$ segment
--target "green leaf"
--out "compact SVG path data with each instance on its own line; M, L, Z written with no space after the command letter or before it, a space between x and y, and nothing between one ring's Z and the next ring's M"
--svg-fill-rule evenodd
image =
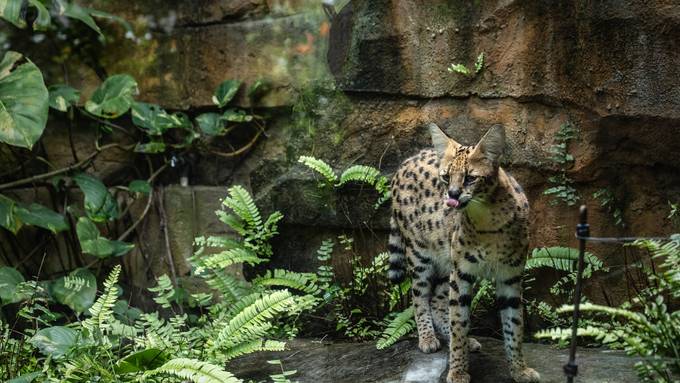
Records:
M55 84L57 85L52 85L48 88L49 94L49 106L54 109L65 113L68 109L70 107L77 104L80 98L80 92L76 89L66 85L62 84Z
M30 383L34 381L37 378L43 375L41 371L37 371L35 372L34 372L23 374L16 378L8 380L6 383Z
M28 0L28 4L33 7L35 7L37 12L37 16L33 24L33 29L36 30L41 31L45 30L49 27L51 23L51 19L50 14L47 8L38 0Z
M85 198L84 201L86 212L89 218L96 222L101 222L117 218L119 213L117 204L114 198L103 183L98 179L85 173L80 173L73 177L73 179L84 194Z
M104 118L116 118L127 112L130 108L133 102L133 96L138 93L137 83L134 78L126 74L119 74L108 77L95 91L90 99L85 103L85 109L90 113L96 116Z
M44 354L56 359L63 357L68 352L70 348L76 345L79 335L77 331L67 327L61 326L54 326L52 327L44 328L40 330L30 339L30 343Z
M48 92L43 80L42 74L39 68L29 60L21 65L15 66L22 56L18 53L10 51L5 54L0 64L0 141L12 145L31 149L41 136L44 130L47 121L48 107Z
M97 282L95 277L88 269L80 268L73 271L68 275L57 279L50 286L50 292L56 301L67 306L79 314L84 312L92 306L96 297Z
M237 92L241 84L241 81L235 80L226 80L221 83L216 90L214 94L212 99L213 103L219 106L219 107L223 107L229 103L233 99Z
M89 8L82 7L72 1L57 0L59 7L59 13L67 17L71 18L76 19L84 23L96 32L101 36L103 36L101 30L98 26L95 21L91 16Z
M144 377L148 376L152 376L160 374L168 374L173 375L182 379L192 381L198 383L240 383L242 381L220 367L207 362L194 359L180 358L175 358L167 362L162 366L156 369L146 372Z
M161 349L153 348L142 350L131 354L120 360L114 368L115 373L122 374L140 372L151 370L161 367L164 363L170 359L169 355Z
M0 267L0 301L2 305L19 302L25 298L20 296L16 292L17 286L21 283L25 281L20 272L11 267Z
M102 236L94 223L85 217L81 217L78 221L76 229L78 238L83 252L101 258L105 258L124 255L134 248L134 245L125 242L114 240L110 240Z
M454 72L459 73L465 75L470 75L470 70L465 66L459 63L460 64L452 64L448 69L448 71L453 73Z
M23 0L0 0L0 17L11 23L17 27L22 29L26 27L26 22L21 16L21 11Z
M166 147L165 143L156 141L152 141L144 144L139 143L135 146L134 151L138 153L161 153L165 151Z
M1 226L15 234L17 233L21 226L21 222L17 218L15 212L16 202L13 200L1 194L0 195L0 226Z
M203 113L196 117L196 121L201 131L205 134L209 136L215 136L221 134L224 130L224 124L222 118L222 116L216 113Z
M235 109L227 109L222 115L222 119L226 121L233 122L248 122L252 120L252 116L247 114L243 110L239 109Z
M170 114L156 104L152 104L140 102L134 102L132 105L132 120L134 124L150 135L161 135L169 129L184 127L190 123L185 114Z
M56 233L70 229L69 226L64 216L42 205L36 203L32 203L29 205L18 205L15 209L16 216L19 218L22 223L40 227Z
M134 180L132 181L131 181L128 187L129 191L132 192L140 193L145 194L150 194L152 189L150 183L145 180Z
M262 97L265 93L269 91L271 87L271 83L267 80L263 79L258 79L248 88L247 92L247 96L252 100L256 100Z

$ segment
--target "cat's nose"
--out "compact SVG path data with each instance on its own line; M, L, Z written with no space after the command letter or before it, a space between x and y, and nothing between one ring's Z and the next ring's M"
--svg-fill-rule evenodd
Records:
M460 188L452 188L448 190L448 196L452 199L458 199L460 196L462 192Z

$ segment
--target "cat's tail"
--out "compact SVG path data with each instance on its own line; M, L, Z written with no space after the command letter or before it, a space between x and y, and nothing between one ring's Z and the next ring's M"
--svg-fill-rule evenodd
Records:
M388 249L390 254L388 276L391 282L395 283L399 283L403 281L406 275L406 264L407 264L401 232L397 224L395 217L393 216L390 220L390 232L388 244Z

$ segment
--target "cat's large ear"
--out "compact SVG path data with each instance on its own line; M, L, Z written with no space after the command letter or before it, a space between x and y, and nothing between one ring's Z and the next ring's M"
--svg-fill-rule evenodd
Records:
M502 155L505 145L505 130L503 126L498 124L491 127L478 143L475 150L476 151L494 164L498 164L501 155Z
M451 144L455 150L461 145L452 139L441 129L434 123L431 123L427 125L431 135L433 145L436 152L441 157L449 146Z

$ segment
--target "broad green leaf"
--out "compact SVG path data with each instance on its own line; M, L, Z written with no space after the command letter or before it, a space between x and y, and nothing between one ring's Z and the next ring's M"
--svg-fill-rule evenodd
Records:
M21 11L23 0L0 0L0 17L11 23L19 28L25 28L26 24L25 20L21 16Z
M247 96L251 99L256 100L261 97L267 92L271 89L271 83L267 80L262 79L258 79L248 88L247 92Z
M161 153L165 151L166 147L165 143L161 142L151 141L153 142L145 143L146 144L139 143L135 146L134 151L140 153Z
M96 222L100 222L117 218L119 213L117 204L114 198L103 183L98 179L85 173L80 173L73 177L73 179L84 194L85 198L84 205L89 218Z
M34 372L23 374L16 378L8 380L6 383L29 383L33 382L36 378L40 377L43 375L41 371L38 371Z
M24 298L16 295L17 286L24 281L24 279L20 272L11 267L0 267L0 302L2 305L19 302Z
M59 278L50 285L50 292L56 301L67 306L79 314L84 312L92 306L96 297L97 285L95 276L87 269L81 268L73 271L67 276Z
M156 369L161 366L171 358L167 353L160 349L154 348L150 348L143 350L131 354L120 360L114 368L114 371L119 374L133 373Z
M224 128L224 124L222 118L222 116L216 113L203 113L196 117L196 121L200 129L203 133L207 135L212 136L218 135L223 132Z
M99 10L90 8L86 8L90 15L94 17L110 20L120 24L129 32L133 32L133 28L129 22L123 18L113 14Z
M134 248L133 244L115 240L110 240L102 236L94 223L85 217L80 217L76 227L77 234L83 253L92 255L101 258L106 258L110 257L121 256L127 253Z
M231 122L248 122L252 120L252 116L247 114L246 114L244 110L236 109L228 109L223 113L222 118L223 120Z
M15 210L16 206L16 202L13 200L1 194L0 195L0 226L1 226L15 234L17 233L21 226L21 222L17 219Z
M96 116L104 118L116 118L127 112L130 108L133 102L133 96L138 93L137 83L131 75L123 74L119 74L108 77L95 91L90 99L85 103L85 109L90 113Z
M28 0L28 4L33 7L35 7L37 12L37 16L33 24L33 30L45 30L49 27L51 23L51 19L50 14L47 8L38 0Z
M68 109L70 107L77 104L80 98L80 92L76 89L66 85L62 84L55 84L57 85L52 85L48 88L49 94L49 106L52 108L65 113Z
M188 118L183 114L170 114L156 104L152 104L140 102L134 102L132 105L132 120L134 124L150 135L162 135L166 130L185 126L189 124Z
M132 181L131 181L128 187L129 191L132 192L140 193L144 194L148 194L152 191L151 186L146 180L134 180Z
M31 149L43 133L47 121L48 107L48 93L44 83L42 73L36 65L29 61L14 67L22 56L12 51L6 53L0 65L0 141L12 145Z
M237 92L241 84L241 82L237 80L226 80L221 83L216 90L212 98L213 103L219 106L219 107L223 107L229 103L233 99Z
M61 0L57 0L59 11L59 13L67 17L71 18L76 19L84 23L96 32L101 36L103 36L101 30L94 20L91 16L91 12L88 8L82 7L73 1Z
M30 343L41 351L45 355L57 359L62 357L77 343L79 336L77 331L67 327L61 326L55 326L51 327L40 329L30 340Z
M64 216L42 205L36 203L32 203L29 205L18 205L15 209L15 213L22 223L31 225L47 229L55 233L70 229Z

